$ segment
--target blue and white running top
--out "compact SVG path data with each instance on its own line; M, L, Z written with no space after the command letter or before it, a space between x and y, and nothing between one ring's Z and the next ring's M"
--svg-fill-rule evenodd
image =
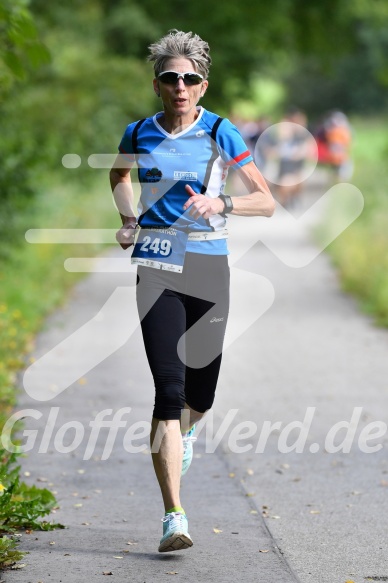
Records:
M195 192L214 198L223 193L229 167L242 166L253 160L251 155L237 128L227 119L221 119L214 140L211 136L213 127L220 117L199 106L199 114L194 123L177 134L168 134L157 121L162 112L144 120L141 124L134 122L128 126L119 146L119 151L138 166L138 176L141 187L141 193L138 210L139 216L138 223L143 228L166 228L170 227L190 233L221 231L225 229L226 221L225 217L218 214L207 219L201 218L195 219L189 214L190 208L183 212L183 206L189 197L184 188L188 183ZM228 253L226 238L210 240L188 240L187 251L214 255L223 255ZM134 130L137 125L137 131L134 139Z

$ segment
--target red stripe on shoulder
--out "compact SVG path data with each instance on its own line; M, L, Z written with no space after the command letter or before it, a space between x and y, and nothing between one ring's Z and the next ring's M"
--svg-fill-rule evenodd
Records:
M227 163L228 166L231 166L243 160L251 155L249 150L246 150L246 151L234 158Z

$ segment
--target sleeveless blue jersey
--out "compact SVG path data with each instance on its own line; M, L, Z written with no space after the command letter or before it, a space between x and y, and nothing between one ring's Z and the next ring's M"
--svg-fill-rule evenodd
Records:
M184 188L188 183L196 193L214 198L223 193L229 167L242 166L253 159L237 128L228 119L223 119L218 127L215 140L211 138L212 129L219 116L200 107L198 116L194 123L177 134L169 134L159 125L158 120L162 113L157 113L154 117L148 118L139 126L136 139L136 152L134 152L133 134L137 121L127 127L118 150L137 165L141 192L138 210L140 226L144 228L163 228L172 226L189 232L198 231L215 231L223 229L227 223L224 216L214 215L207 219L195 219L189 214L190 208L183 212L183 206L189 196ZM219 255L228 253L226 239L207 241L189 241L186 251Z

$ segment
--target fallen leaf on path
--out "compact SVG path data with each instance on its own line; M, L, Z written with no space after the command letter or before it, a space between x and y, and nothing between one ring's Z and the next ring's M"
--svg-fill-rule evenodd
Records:
M32 475L31 474L29 471L25 471L24 474L24 476L28 477Z
M172 572L166 572L166 574L173 575L175 575L179 573L175 571L170 571Z
M248 497L252 497L256 495L256 493L254 492L248 492L250 493L246 493L245 496Z
M16 570L24 568L27 565L25 564L17 564L12 566L11 565L11 570Z
M129 541L125 544L130 545L137 545L138 543L130 541Z
M213 532L217 534L222 533L223 531L217 528L213 528Z
M113 572L109 571L105 571L101 573L104 575L113 575Z
M48 482L48 479L44 477L38 477L36 481L41 482Z
M257 515L258 513L258 511L256 510L252 510L251 509L250 514L254 514Z
M115 556L112 558L119 559L123 559L123 556Z
M78 503L73 505L75 508L79 508L83 506L83 504L82 503Z
M65 553L64 556L71 556L71 554L69 553Z
M320 511L318 510L310 510L310 514L320 514Z
M83 469L79 469L78 468L77 473L82 474L86 473L85 472L85 470Z
M271 516L270 517L270 518L274 519L278 519L282 518L278 515L273 515Z
M50 541L49 543L50 545L54 545L57 544L53 541Z
M88 522L85 522L81 523L81 525L90 525L90 523Z
M268 550L260 549L259 552L262 553L267 553L270 551Z
M231 472L230 471L229 476L230 478L234 478L235 477L235 473Z

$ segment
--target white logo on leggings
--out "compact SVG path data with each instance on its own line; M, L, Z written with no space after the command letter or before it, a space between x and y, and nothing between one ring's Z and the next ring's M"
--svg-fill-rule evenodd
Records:
M218 318L214 317L210 320L210 323L216 322L220 322L224 320L223 316L222 318Z

